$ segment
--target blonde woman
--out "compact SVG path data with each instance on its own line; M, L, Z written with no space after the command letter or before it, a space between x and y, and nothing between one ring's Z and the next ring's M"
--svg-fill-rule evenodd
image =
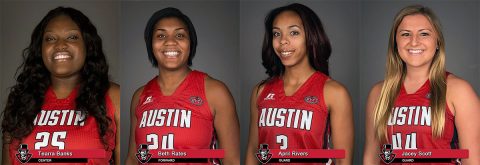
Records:
M464 164L472 164L480 162L480 125L477 121L480 117L480 100L469 83L445 70L445 44L439 21L429 8L418 5L404 7L396 16L390 33L387 62L387 68L385 80L376 84L371 90L368 98L366 120L366 138L364 152L364 164L380 164L379 155L384 144L391 144L392 149L469 149L469 158L460 160ZM457 162L452 160L452 164Z

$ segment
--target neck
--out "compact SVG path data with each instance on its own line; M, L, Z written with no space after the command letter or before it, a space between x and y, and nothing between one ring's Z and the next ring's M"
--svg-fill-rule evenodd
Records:
M80 82L80 78L77 74L77 76L66 77L66 78L61 77L57 77L51 76L52 86L52 88L58 99L59 98L66 98L71 92L79 83Z
M406 82L419 83L425 82L428 78L429 80L429 67L413 68L415 67L407 67L405 79L404 81Z
M316 71L309 65L306 67L295 67L285 68L285 71L283 75L283 80L285 84L302 84Z
M161 84L159 85L163 87L167 86L171 87L172 86L176 86L182 82L185 78L192 70L188 67L183 67L180 69L175 70L159 69L159 73L157 81Z

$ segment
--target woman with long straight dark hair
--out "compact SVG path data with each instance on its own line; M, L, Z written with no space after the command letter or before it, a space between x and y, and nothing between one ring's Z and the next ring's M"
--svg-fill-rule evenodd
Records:
M331 52L331 47L320 20L316 14L309 8L297 3L289 5L277 8L270 11L265 20L265 33L262 52L262 63L269 77L257 85L252 92L251 100L250 132L246 158L246 164L257 164L258 160L255 155L260 147L267 145L269 149L342 149L346 151L345 159L329 160L328 164L334 161L339 164L351 164L353 147L353 120L351 100L345 87L329 77L328 62Z

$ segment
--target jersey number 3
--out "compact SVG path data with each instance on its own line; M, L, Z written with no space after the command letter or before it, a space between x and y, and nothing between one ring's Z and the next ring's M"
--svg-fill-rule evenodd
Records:
M279 144L280 144L280 149L287 149L288 147L288 137L285 135L277 135L276 138L276 143Z
M38 150L44 147L46 147L51 143L51 146L58 147L58 149L65 149L65 143L62 141L59 140L64 140L66 137L66 131L62 131L64 132L53 132L52 134L49 132L41 132L37 133L36 138L36 140L42 140L40 141L35 143L35 149ZM52 135L51 137L51 141L50 140L50 135Z
M175 149L173 148L174 140L174 134L170 133L169 134L163 135L162 136L162 140L161 149ZM158 135L156 134L148 134L146 138L147 138L147 142L152 143L154 143L149 145L148 144L148 149L155 150L155 149L159 149L158 139Z

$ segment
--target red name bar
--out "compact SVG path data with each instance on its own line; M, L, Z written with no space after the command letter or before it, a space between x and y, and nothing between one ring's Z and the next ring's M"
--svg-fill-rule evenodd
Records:
M327 149L298 149L286 150L274 149L270 149L270 153L272 154L272 158L345 158L345 150Z
M420 150L392 150L396 157L394 158L410 158L421 159L442 158L468 158L469 153L468 150L456 149L457 150L445 149L422 149Z
M32 158L106 158L106 151L102 149L91 149L87 150L30 150L29 154L32 154Z
M152 158L224 158L224 150L222 149L217 149L213 150L209 149L174 149L172 150L150 150L148 154L152 154Z

